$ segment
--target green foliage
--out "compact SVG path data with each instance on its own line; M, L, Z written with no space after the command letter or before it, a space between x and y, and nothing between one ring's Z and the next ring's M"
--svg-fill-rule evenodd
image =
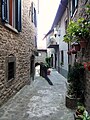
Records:
M89 16L90 14L90 4L87 4L86 7L86 12Z
M80 18L76 21L70 21L69 25L68 25L66 33L68 34L64 35L64 40L63 41L68 43L71 42L80 41L82 39L87 39L88 40L90 36L90 22L87 20L83 18Z
M89 117L87 110L86 112L86 108L82 105L80 106L78 106L76 110L76 115L78 116L78 120L90 120L90 115Z
M48 69L49 67L50 69L50 65L51 57L46 57L45 59L46 63L45 63Z
M64 40L63 41L67 43L71 42L80 41L82 39L84 39L89 40L90 36L90 4L87 4L85 7L85 18L80 18L76 21L70 21L70 23L69 23L66 31L66 35L64 35Z
M68 82L70 83L69 86L68 90L68 94L74 97L78 97L77 98L81 96L83 94L84 90L84 69L83 65L79 63L75 63L74 66L71 67L68 73Z

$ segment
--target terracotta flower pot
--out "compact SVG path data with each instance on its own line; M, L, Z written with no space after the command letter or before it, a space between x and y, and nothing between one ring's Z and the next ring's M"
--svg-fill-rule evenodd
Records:
M87 45L87 41L85 40L81 40L80 43L81 48L86 48Z
M72 54L76 54L77 52L74 48L71 50Z
M72 45L72 48L73 46L76 51L80 51L80 44L78 42L74 42Z
M76 45L74 46L76 51L80 51L80 45Z

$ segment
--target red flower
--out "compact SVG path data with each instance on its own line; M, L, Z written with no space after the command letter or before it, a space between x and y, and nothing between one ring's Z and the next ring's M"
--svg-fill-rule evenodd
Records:
M87 67L87 63L85 61L84 66L85 70Z

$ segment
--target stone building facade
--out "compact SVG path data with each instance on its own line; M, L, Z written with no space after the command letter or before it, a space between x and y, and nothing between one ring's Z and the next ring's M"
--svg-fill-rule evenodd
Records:
M34 70L34 63L35 55L34 55L36 48L36 44L37 30L36 21L32 18L36 19L36 13L35 4L32 5L33 1L29 0L18 0L14 1L17 3L15 5L21 5L16 8L13 9L14 12L15 9L15 12L20 9L21 6L21 12L19 12L19 15L21 15L21 22L20 30L16 27L14 28L12 24L10 22L7 22L2 20L3 14L4 11L5 13L6 7L4 5L6 5L2 3L5 2L6 1L2 0L0 2L0 105L6 101L18 91L25 85L30 83L31 82L30 77ZM18 18L18 22L17 26L19 25L19 18L18 15L14 16L12 11L12 16L11 13L9 13L9 16L10 17L10 14L12 17L12 21L17 20L14 18ZM33 66L33 71L31 73L31 66ZM11 9L9 5L9 12L10 12L11 12L12 8ZM33 57L33 61L32 63L31 61L32 55ZM5 8L3 10L3 7L4 6ZM10 1L13 2L12 0ZM11 18L8 19L10 20ZM14 5L14 3L12 4ZM5 15L4 17L6 17ZM31 64L33 63L33 65Z
M38 55L37 57L36 55L35 62L36 63L41 63L41 62L45 63L46 62L45 59L47 56L47 50L45 49L37 49Z
M77 0L79 1L76 0L70 0L68 6L69 9L68 10L69 22L71 18L73 21L74 19L74 21L78 19L79 18L84 17L85 19L85 6L88 4L90 4L90 0ZM86 90L85 97L85 104L88 111L90 114L90 71L88 70L86 70L86 80L85 87L86 85L85 89L86 88L85 92ZM80 61L85 62L90 62L90 41L89 39L87 47L82 51L82 48L77 54L77 59L80 59ZM72 7L71 6L71 2L73 2L74 1L78 4L77 5L74 9L75 10L71 11ZM73 55L71 59L71 62L73 62L72 59L76 57ZM71 16L72 13L72 18Z

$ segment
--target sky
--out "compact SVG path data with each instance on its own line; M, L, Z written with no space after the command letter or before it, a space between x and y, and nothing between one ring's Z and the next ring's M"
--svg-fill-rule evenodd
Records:
M57 11L60 1L61 0L39 0L39 12L37 20L38 28L38 42L37 43L38 49L46 49L46 42L47 41L43 40L43 38L45 35L50 29L52 25Z

